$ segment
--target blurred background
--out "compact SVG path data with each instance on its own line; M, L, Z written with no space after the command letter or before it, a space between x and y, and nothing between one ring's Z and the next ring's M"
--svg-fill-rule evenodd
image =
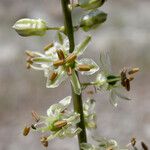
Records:
M50 26L57 26L62 25L63 19L60 2L59 0L30 0L26 1L22 0L0 0L0 74L0 150L31 150L35 149L39 150L44 148L39 141L39 135L31 134L27 137L22 137L22 127L31 123L31 111L34 110L41 114L45 114L48 107L55 102L57 102L66 96L70 95L70 85L68 81L62 84L59 88L53 89L46 89L45 84L46 82L42 72L38 72L33 70L27 70L25 64L26 57L25 54L25 50L30 49L28 50L42 51L43 47L50 42L52 42L55 36L55 32L49 31L47 35L43 37L33 37L25 38L18 36L11 26L20 18L41 18L47 21ZM96 106L98 117L98 126L97 133L102 136L116 139L121 145L126 145L132 137L145 141L146 143L150 143L150 78L149 70L150 60L150 0L108 0L101 9L108 13L108 20L100 27L96 31L92 31L89 33L76 33L76 44L88 34L92 34L93 38L92 42L89 46L85 54L86 57L92 57L97 63L99 60L98 56L100 50L109 50L111 57L112 67L115 73L125 66L130 67L139 67L140 71L133 82L131 90L129 94L133 100L131 102L119 101L119 105L117 109L113 108L108 99L108 93L99 93L94 96L97 102ZM61 140L57 139L49 143L49 149L53 150L78 150L77 139L69 139ZM76 23L81 13L85 13L80 9L73 12L74 18L74 22ZM86 92L84 92L83 97L87 98Z

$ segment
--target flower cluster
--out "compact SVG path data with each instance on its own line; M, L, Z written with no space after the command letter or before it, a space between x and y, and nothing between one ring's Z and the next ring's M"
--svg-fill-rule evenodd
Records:
M58 33L58 42L55 42L49 45L44 48L46 54L42 54L37 52L29 51L26 52L29 57L27 60L27 66L28 68L32 68L38 70L43 70L45 75L47 79L46 87L49 88L53 88L57 87L65 80L69 77L73 87L76 94L80 94L81 92L81 87L77 77L75 73L75 71L79 71L82 75L91 75L98 71L99 69L98 65L91 59L87 58L83 58L79 60L78 57L83 54L84 51L86 50L87 46L91 39L90 35L86 37L81 44L77 45L73 53L69 53L69 41L67 37L62 33Z
M123 90L124 87L128 92L130 89L130 82L134 79L133 75L139 71L139 68L123 69L120 74L116 75L111 71L111 65L109 56L107 52L101 52L100 57L100 65L101 71L97 76L96 81L93 82L93 83L99 91L103 89L109 91L110 96L110 100L111 104L113 104L116 108L117 104L117 99L120 98L126 100L130 100L130 98L129 98L123 94L122 90Z
M81 130L81 129L76 127L76 124L80 122L80 116L78 113L68 110L68 107L71 102L71 97L69 96L59 102L59 103L51 105L49 109L47 111L47 116L38 116L37 113L33 112L32 111L32 115L36 123L32 124L31 126L32 130L39 132L46 133L50 133L50 135L48 136L41 137L41 142L46 148L48 145L48 141L49 141L57 137L59 138L72 137L78 134ZM30 127L25 127L23 133L24 136L28 135L29 131L30 131Z

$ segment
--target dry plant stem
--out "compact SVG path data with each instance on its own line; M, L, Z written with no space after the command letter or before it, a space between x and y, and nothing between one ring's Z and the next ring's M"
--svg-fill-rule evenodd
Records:
M75 47L74 36L74 31L73 27L72 20L71 12L68 6L70 4L70 0L61 0L62 6L65 22L65 33L68 37L69 38L70 48L69 52L71 53L73 52ZM83 107L82 98L82 94L78 95L75 93L74 92L72 87L72 94L74 106L75 113L76 112L80 114L80 119L81 119L80 123L77 124L77 127L80 127L82 130L78 135L79 146L80 150L81 150L80 144L82 143L86 143L87 141L86 135L86 131L84 122ZM77 72L76 73L77 75Z

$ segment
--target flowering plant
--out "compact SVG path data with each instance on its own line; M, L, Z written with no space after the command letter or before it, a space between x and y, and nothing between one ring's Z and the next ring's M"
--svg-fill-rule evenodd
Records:
M121 150L116 141L103 138L95 139L98 143L98 147L87 142L86 129L97 129L96 118L96 110L95 112L96 101L93 97L91 98L89 97L87 101L83 103L82 96L83 89L84 91L87 86L94 86L97 92L98 91L104 90L109 92L110 96L110 101L116 108L117 104L117 98L128 100L131 100L124 95L119 89L123 89L130 92L130 82L134 79L133 75L140 70L137 68L131 68L123 69L120 73L116 75L111 71L110 66L110 61L107 53L100 52L100 62L99 66L90 58L83 58L79 59L80 56L83 55L86 49L92 38L90 35L86 36L80 44L76 45L74 38L74 32L76 32L80 29L86 32L96 29L97 27L105 22L107 18L107 14L99 9L107 0L78 0L77 4L75 1L68 0L61 0L61 3L64 16L64 25L57 27L48 27L46 21L39 19L31 19L27 18L21 19L16 22L13 27L18 34L25 37L32 36L44 36L47 32L47 30L57 30L57 39L52 42L44 47L44 53L37 52L33 51L25 51L28 57L27 62L27 68L30 69L30 68L43 71L46 78L46 88L55 88L59 86L63 81L69 79L71 84L72 93L72 97L68 96L59 102L50 106L48 110L46 116L40 116L35 112L33 110L32 115L35 122L29 126L26 126L23 131L23 135L27 136L31 130L46 134L45 136L41 136L41 143L46 147L48 146L48 142L56 137L61 138L78 136L79 145L79 149L88 150ZM73 25L72 18L72 12L76 7L80 7L82 9L86 12L79 21L78 25ZM83 75L92 75L98 72L97 77L93 81L86 83L81 82L78 75L78 71ZM71 102L71 97L73 101L74 110L68 108ZM146 144L142 142L141 144L143 149L147 150ZM131 144L134 149L136 144L135 140L132 140Z

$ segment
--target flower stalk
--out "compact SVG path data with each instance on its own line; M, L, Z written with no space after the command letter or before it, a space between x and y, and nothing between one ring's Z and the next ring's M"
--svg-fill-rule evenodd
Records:
M74 108L75 112L79 113L80 115L80 121L77 125L77 127L81 128L82 130L78 135L79 146L80 150L81 150L81 143L85 143L87 142L86 133L85 125L84 120L83 107L82 98L82 94L78 95L74 92L73 87L72 88L72 93ZM64 16L65 26L65 33L68 37L70 46L69 52L71 53L73 52L75 47L74 36L74 28L73 28L71 12L69 8L70 2L69 0L61 0L62 8ZM77 72L74 73L77 75L77 79L79 80Z

